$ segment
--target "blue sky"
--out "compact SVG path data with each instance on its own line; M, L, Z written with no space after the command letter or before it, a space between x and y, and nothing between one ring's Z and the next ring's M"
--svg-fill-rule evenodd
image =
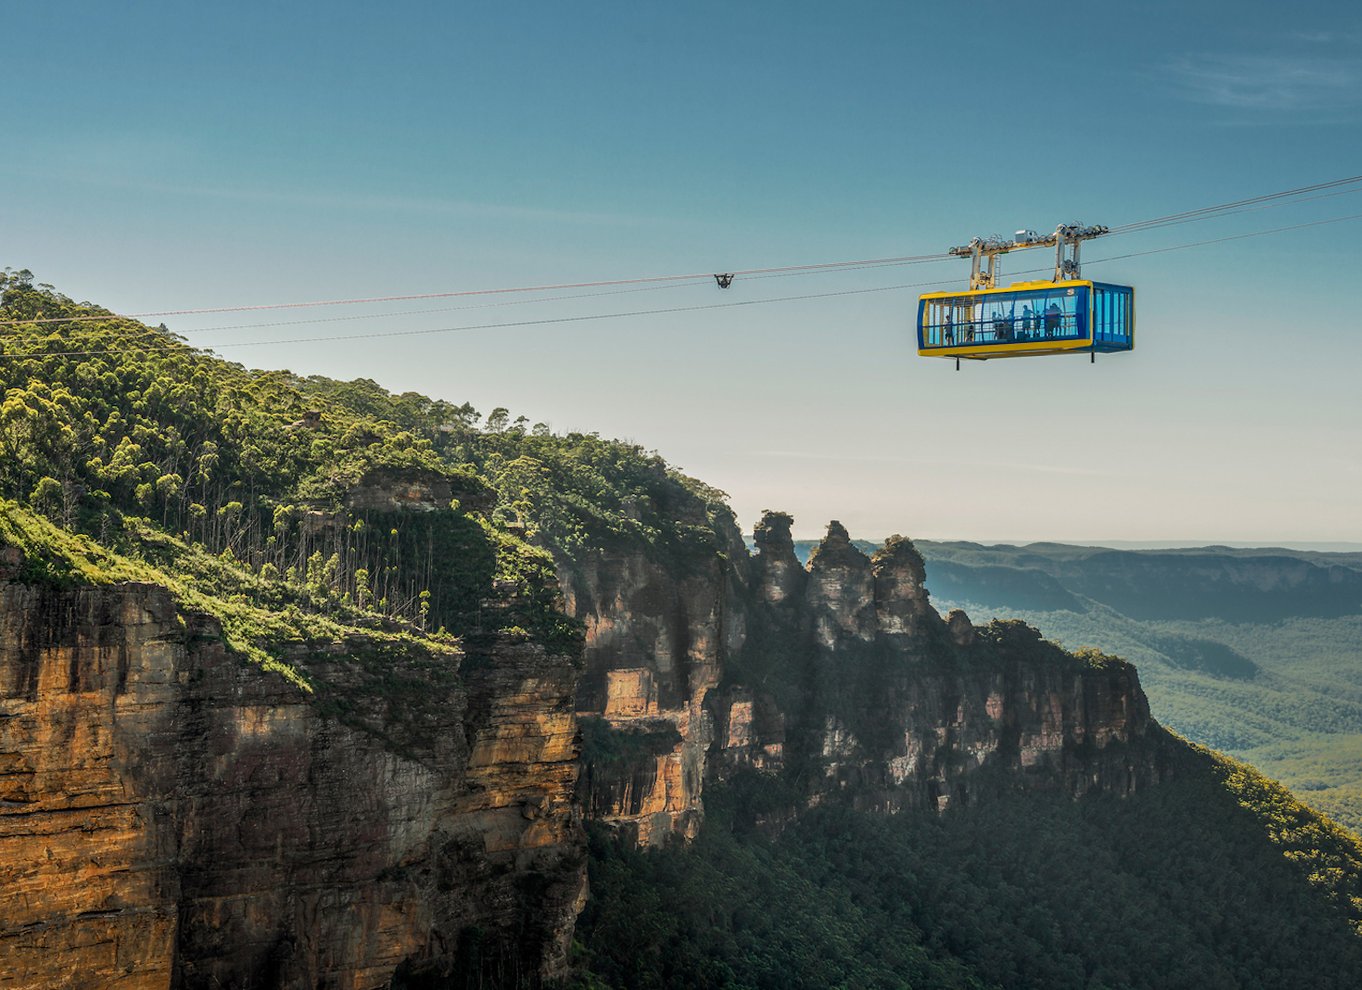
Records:
M0 72L0 265L29 268L67 293L129 312L497 287L933 253L978 235L1075 220L1115 225L1362 172L1362 12L1346 3L1090 3L1064 18L1006 3L494 4L50 4L7 5ZM1362 319L1354 300L1362 221L1088 266L1086 274L1138 286L1139 346L1126 357L995 362L963 369L915 357L910 330L917 288L667 315L439 335L246 347L239 342L553 318L903 285L964 283L963 262L710 285L402 316L386 313L488 302L480 299L274 314L274 321L346 315L363 321L210 331L268 319L258 314L166 318L171 327L248 365L375 380L545 422L633 439L729 493L746 527L764 507L789 509L806 536L838 517L857 535L989 539L1360 541ZM1084 260L1362 213L1362 191L1089 244ZM1040 253L1007 257L1003 273L1046 263Z

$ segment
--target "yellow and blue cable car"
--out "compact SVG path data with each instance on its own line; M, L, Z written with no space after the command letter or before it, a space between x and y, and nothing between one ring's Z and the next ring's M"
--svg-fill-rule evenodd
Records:
M1072 352L1111 352L1129 350L1134 347L1134 291L1132 287L1082 280L1020 282L1006 288L953 293L945 292L927 294L920 297L918 318L919 354L923 356L984 359L1058 354Z
M967 247L952 249L952 254L974 258L970 291L928 293L920 297L917 322L919 355L962 359L986 360L995 358L1084 353L1115 352L1133 350L1135 326L1134 288L1080 278L1077 249L1080 241L1106 232L1106 228L1065 225L1046 238L1024 230L1012 241L974 239ZM1002 288L996 287L998 256L1014 249L1055 245L1057 249L1055 276L1052 280L1024 281ZM987 258L986 270L980 263Z

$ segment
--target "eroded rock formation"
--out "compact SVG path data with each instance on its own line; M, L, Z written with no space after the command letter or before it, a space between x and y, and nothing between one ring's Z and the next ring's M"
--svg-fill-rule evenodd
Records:
M788 514L768 512L754 529L755 552L746 568L699 573L670 585L638 558L601 559L564 580L576 590L569 600L587 623L587 672L578 696L579 716L601 718L621 734L639 738L659 720L676 728L675 748L663 754L635 745L633 759L621 758L618 743L607 766L586 750L588 803L594 817L649 843L672 831L693 834L702 813L704 783L750 767L769 774L794 768L802 803L813 804L838 794L860 807L890 810L969 803L994 789L1024 786L1127 793L1164 775L1161 740L1133 668L1112 658L1075 659L1019 622L976 628L962 611L943 619L930 604L922 558L908 540L895 536L870 558L855 547L843 525L834 521L805 568L795 556ZM631 599L626 589L652 589Z

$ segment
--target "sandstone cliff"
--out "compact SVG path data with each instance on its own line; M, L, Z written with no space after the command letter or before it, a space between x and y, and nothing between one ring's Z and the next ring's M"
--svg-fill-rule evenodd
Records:
M692 835L702 814L704 783L749 768L795 783L794 810L839 794L861 808L946 807L975 800L992 789L1026 787L1128 793L1165 775L1161 730L1152 722L1133 667L1111 657L1073 658L1019 622L975 628L961 611L943 619L930 605L921 558L908 540L894 538L871 558L854 547L846 530L835 521L805 568L795 556L788 515L768 512L754 529L755 555L734 554L738 568L721 566L668 583L640 557L597 558L567 577L570 604L587 623L586 673L578 693L579 718L602 720L607 728L585 747L584 798L592 816L648 844L674 831Z
M296 653L317 687L315 696L228 653L213 620L180 611L162 588L142 585L61 589L5 580L0 571L0 988L18 988L219 986L379 988L394 980L477 968L498 986L560 973L584 888L584 852L573 794L576 758L572 662L528 644L490 637L456 652L408 655L361 640Z
M717 552L660 559L640 551L600 552L563 567L562 580L567 613L583 621L586 633L585 664L576 694L579 717L600 722L627 754L611 753L610 767L596 760L584 766L583 801L589 817L626 828L642 843L660 842L673 832L693 837L702 817L702 788L714 726L706 699L724 677L725 661L745 640L743 564L748 556L734 526Z

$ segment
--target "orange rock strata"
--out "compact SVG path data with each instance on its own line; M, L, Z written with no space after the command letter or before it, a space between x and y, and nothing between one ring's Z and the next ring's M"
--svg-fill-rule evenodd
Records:
M357 671L357 661L336 647L309 661L321 689L315 697L227 652L213 622L179 612L162 589L140 585L62 590L0 583L0 987L4 990L194 986L325 986L345 990L386 987L397 969L453 972L470 932L479 932L481 959L501 971L547 976L561 971L584 882L580 821L572 799L577 775L571 663L531 646L492 640L470 648L457 679L430 685L436 702L405 722L376 703L361 701L344 720L322 715ZM349 648L382 655L383 643L352 643Z

